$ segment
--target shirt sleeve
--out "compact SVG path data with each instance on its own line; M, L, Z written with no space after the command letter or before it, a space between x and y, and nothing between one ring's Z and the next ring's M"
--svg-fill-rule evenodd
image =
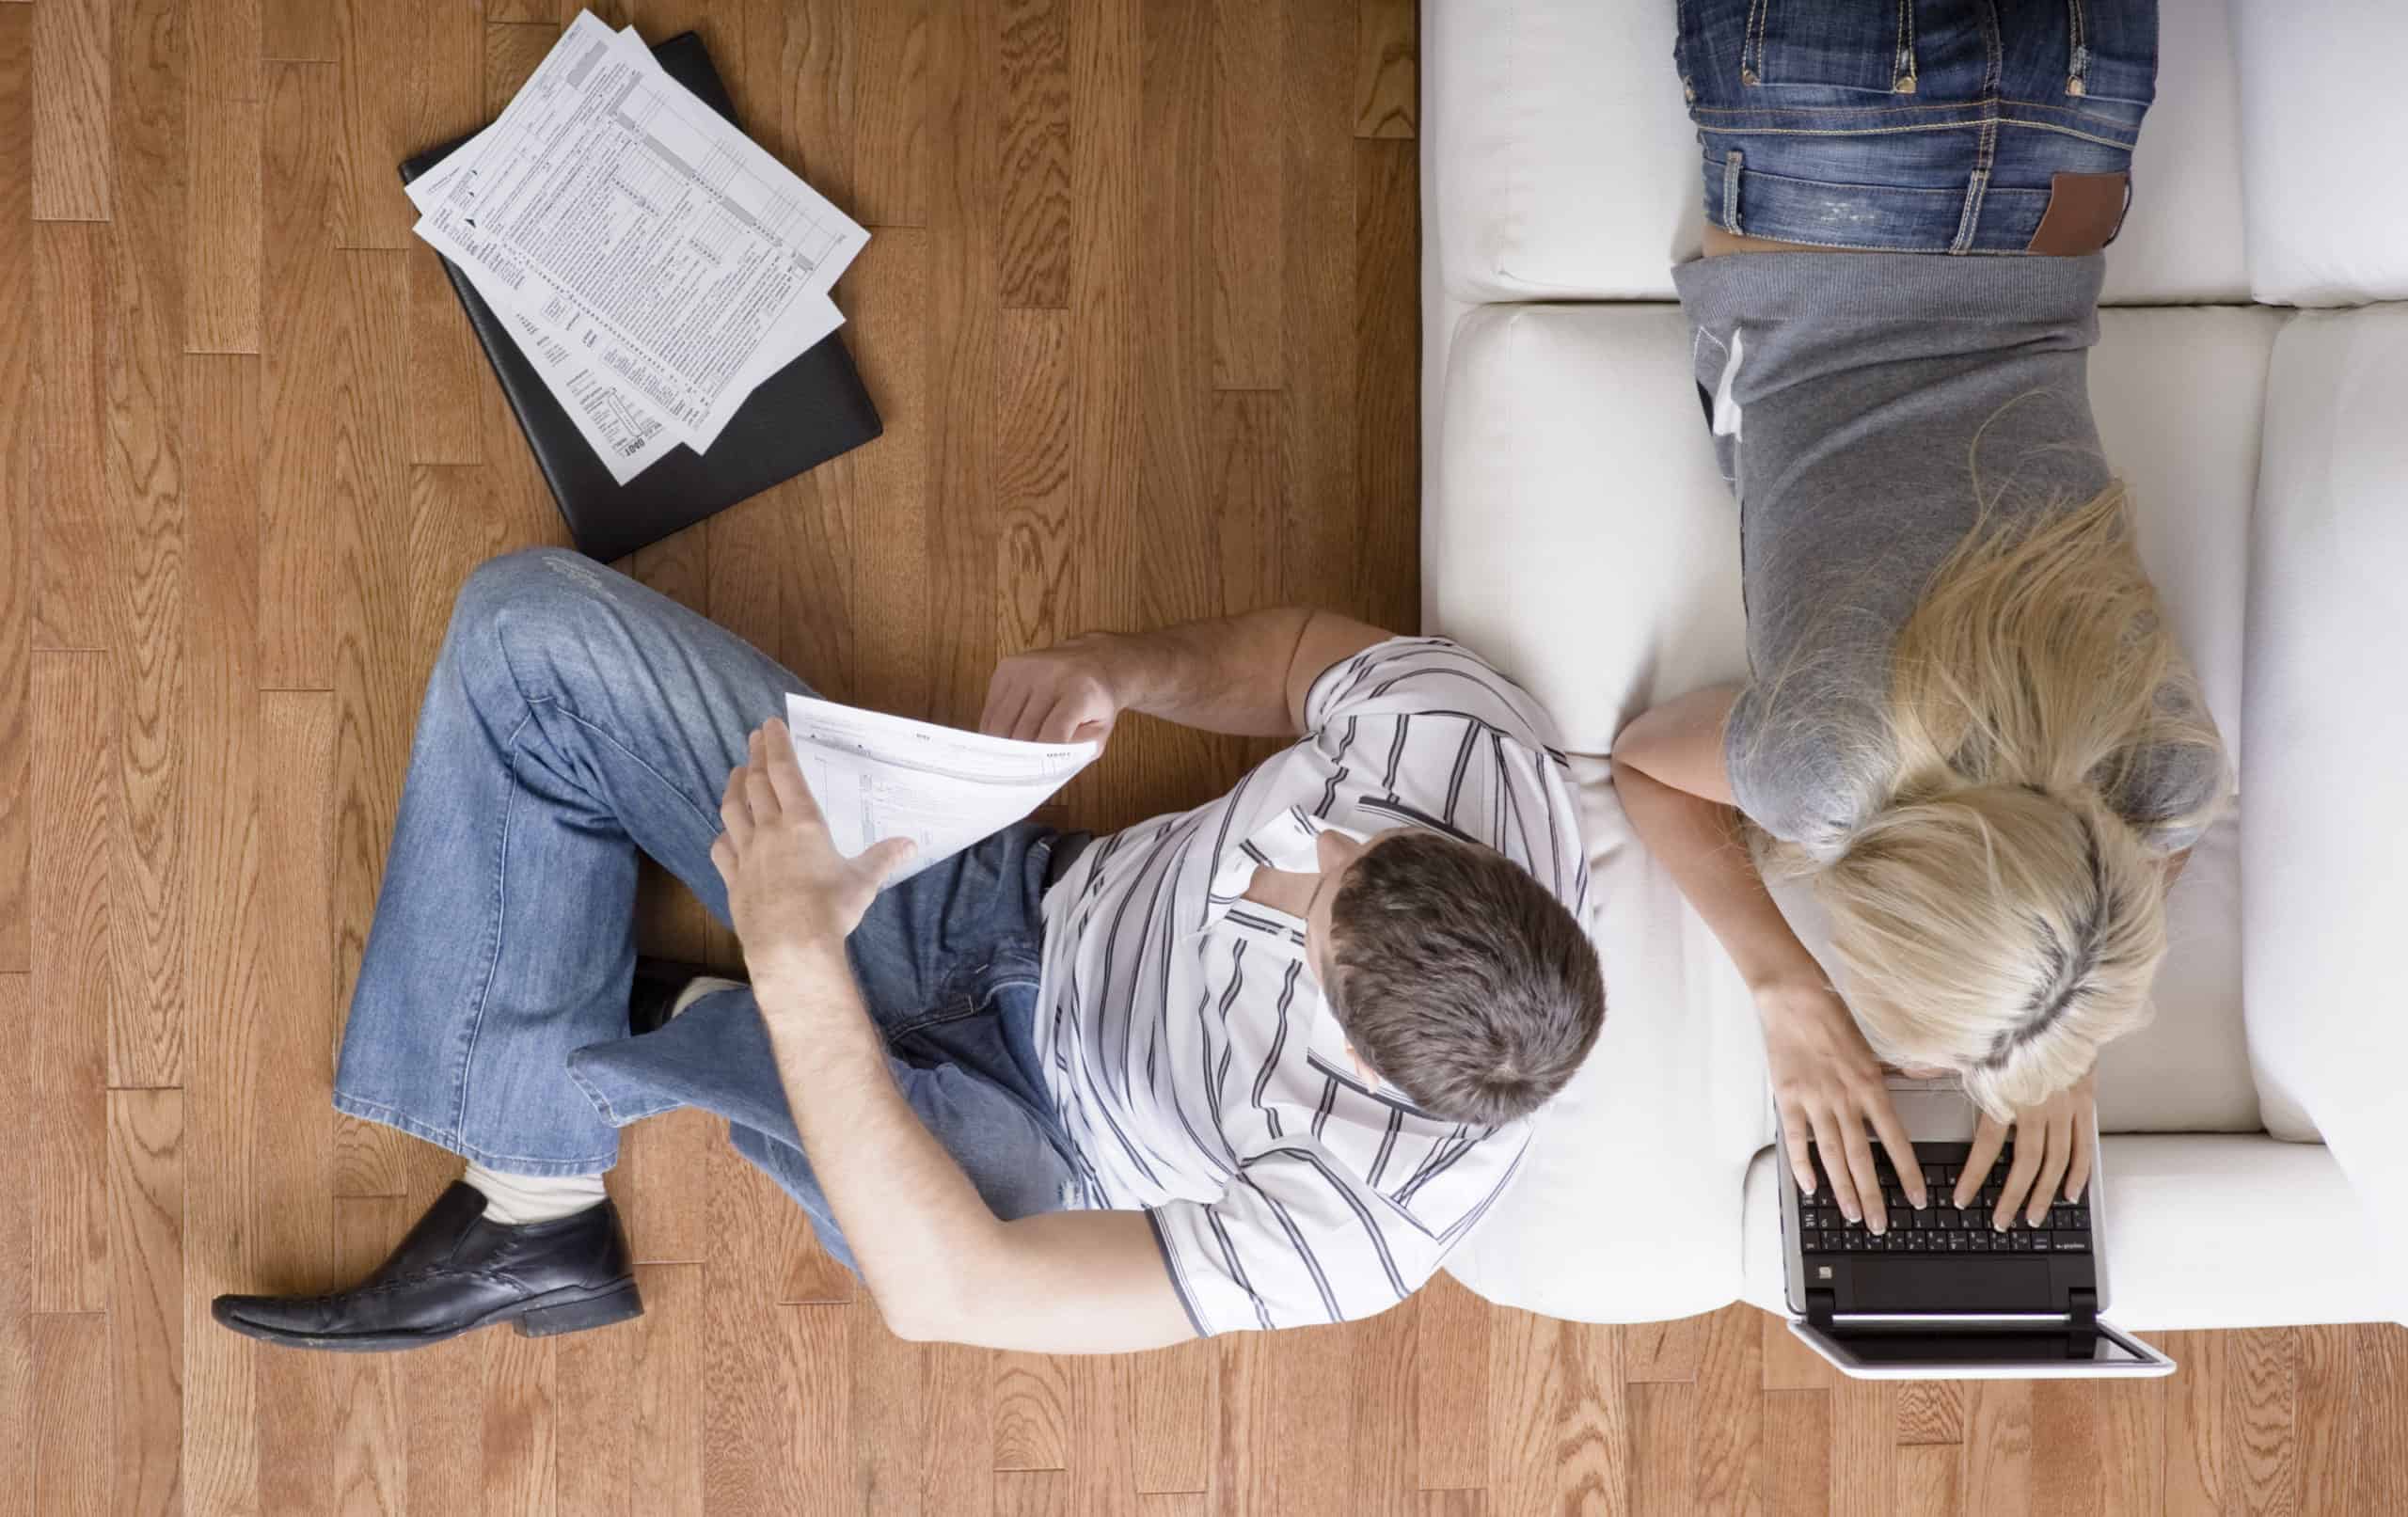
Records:
M1421 1181L1406 1203L1366 1184L1307 1141L1249 1157L1220 1201L1173 1201L1148 1212L1176 1291L1198 1335L1332 1323L1372 1316L1402 1302L1428 1279L1517 1172L1524 1143L1465 1139L1435 1144L1414 1176ZM1481 1147L1491 1150L1470 1163L1463 1162Z
M1349 721L1443 714L1475 719L1514 741L1560 761L1563 755L1552 719L1531 696L1468 648L1444 638L1396 638L1374 645L1324 670L1307 691L1304 719L1308 734L1324 735Z

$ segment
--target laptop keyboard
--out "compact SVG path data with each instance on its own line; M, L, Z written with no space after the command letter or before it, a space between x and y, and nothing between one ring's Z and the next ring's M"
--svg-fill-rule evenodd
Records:
M1863 1222L1850 1223L1835 1203L1818 1148L1812 1151L1819 1187L1815 1194L1798 1196L1801 1253L1811 1256L1866 1254L1918 1255L2088 1255L2093 1250L2088 1202L2052 1205L2044 1223L2035 1226L2027 1221L2030 1198L2016 1211L2009 1230L1997 1232L1990 1222L2014 1155L2011 1144L2001 1153L1973 1203L1961 1211L1948 1202L1959 1184L1969 1146L1961 1144L1916 1144L1930 1207L1914 1209L1887 1154L1877 1148L1875 1161L1882 1185L1888 1221L1888 1232L1877 1236Z

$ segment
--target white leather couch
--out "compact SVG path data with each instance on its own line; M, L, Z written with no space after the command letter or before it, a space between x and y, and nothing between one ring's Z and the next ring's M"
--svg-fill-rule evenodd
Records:
M2137 489L2143 546L2236 758L2241 802L2201 845L2173 899L2176 948L2160 981L2157 1022L2104 1057L2100 1098L2116 1319L2133 1327L2234 1326L2401 1318L2408 1306L2408 6L2372 0L2162 0L2160 93L2135 160L2135 207L2115 248L2091 385L2111 458ZM1450 1267L1481 1295L1567 1319L1636 1321L1691 1314L1744 1298L1781 1310L1770 1112L1752 1009L1726 957L1633 836L1613 798L1607 757L1618 728L1657 700L1745 673L1734 505L1713 466L1669 269L1696 249L1700 166L1671 64L1674 0L1424 0L1421 51L1425 323L1424 624L1485 650L1553 708L1579 762L1610 1014L1596 1055L1550 1114L1529 1173ZM1819 949L1809 902L1788 896L1793 917Z

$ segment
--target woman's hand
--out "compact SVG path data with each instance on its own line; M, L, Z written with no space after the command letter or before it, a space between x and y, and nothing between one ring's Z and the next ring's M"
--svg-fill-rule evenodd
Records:
M732 770L720 809L725 831L712 844L711 858L726 886L731 918L755 978L773 975L801 952L840 948L867 909L886 876L909 858L914 847L907 839L884 839L850 860L838 852L799 767L786 726L775 719L750 735L747 763Z
M1127 702L1115 683L1109 634L1087 634L1053 647L1016 655L1002 660L994 673L978 730L989 735L1054 744L1091 740L1102 745Z
M1877 1233L1886 1232L1887 1211L1867 1128L1878 1134L1903 1186L1919 1209L1930 1202L1912 1145L1890 1100L1879 1064L1844 1002L1827 983L1782 985L1758 990L1756 1000L1765 1033L1769 1077L1789 1159L1800 1189L1811 1195L1816 1184L1808 1141L1820 1148L1837 1205L1852 1222L1861 1219Z
M2026 1220L2038 1226L2061 1193L2067 1203L2080 1201L2093 1169L2095 1134L2095 1071L2048 1101L2018 1113L2010 1125L1985 1115L1980 1118L1954 1200L1960 1209L1967 1205L1989 1173L2011 1130L2017 1149L1990 1220L1994 1229L2006 1230L2016 1210L2029 1199Z

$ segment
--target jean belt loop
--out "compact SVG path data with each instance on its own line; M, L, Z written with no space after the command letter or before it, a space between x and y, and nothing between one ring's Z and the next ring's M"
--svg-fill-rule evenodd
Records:
M1741 234L1739 208L1740 182L1743 166L1743 153L1736 149L1727 153L1724 163L1722 192L1722 229L1734 235Z

